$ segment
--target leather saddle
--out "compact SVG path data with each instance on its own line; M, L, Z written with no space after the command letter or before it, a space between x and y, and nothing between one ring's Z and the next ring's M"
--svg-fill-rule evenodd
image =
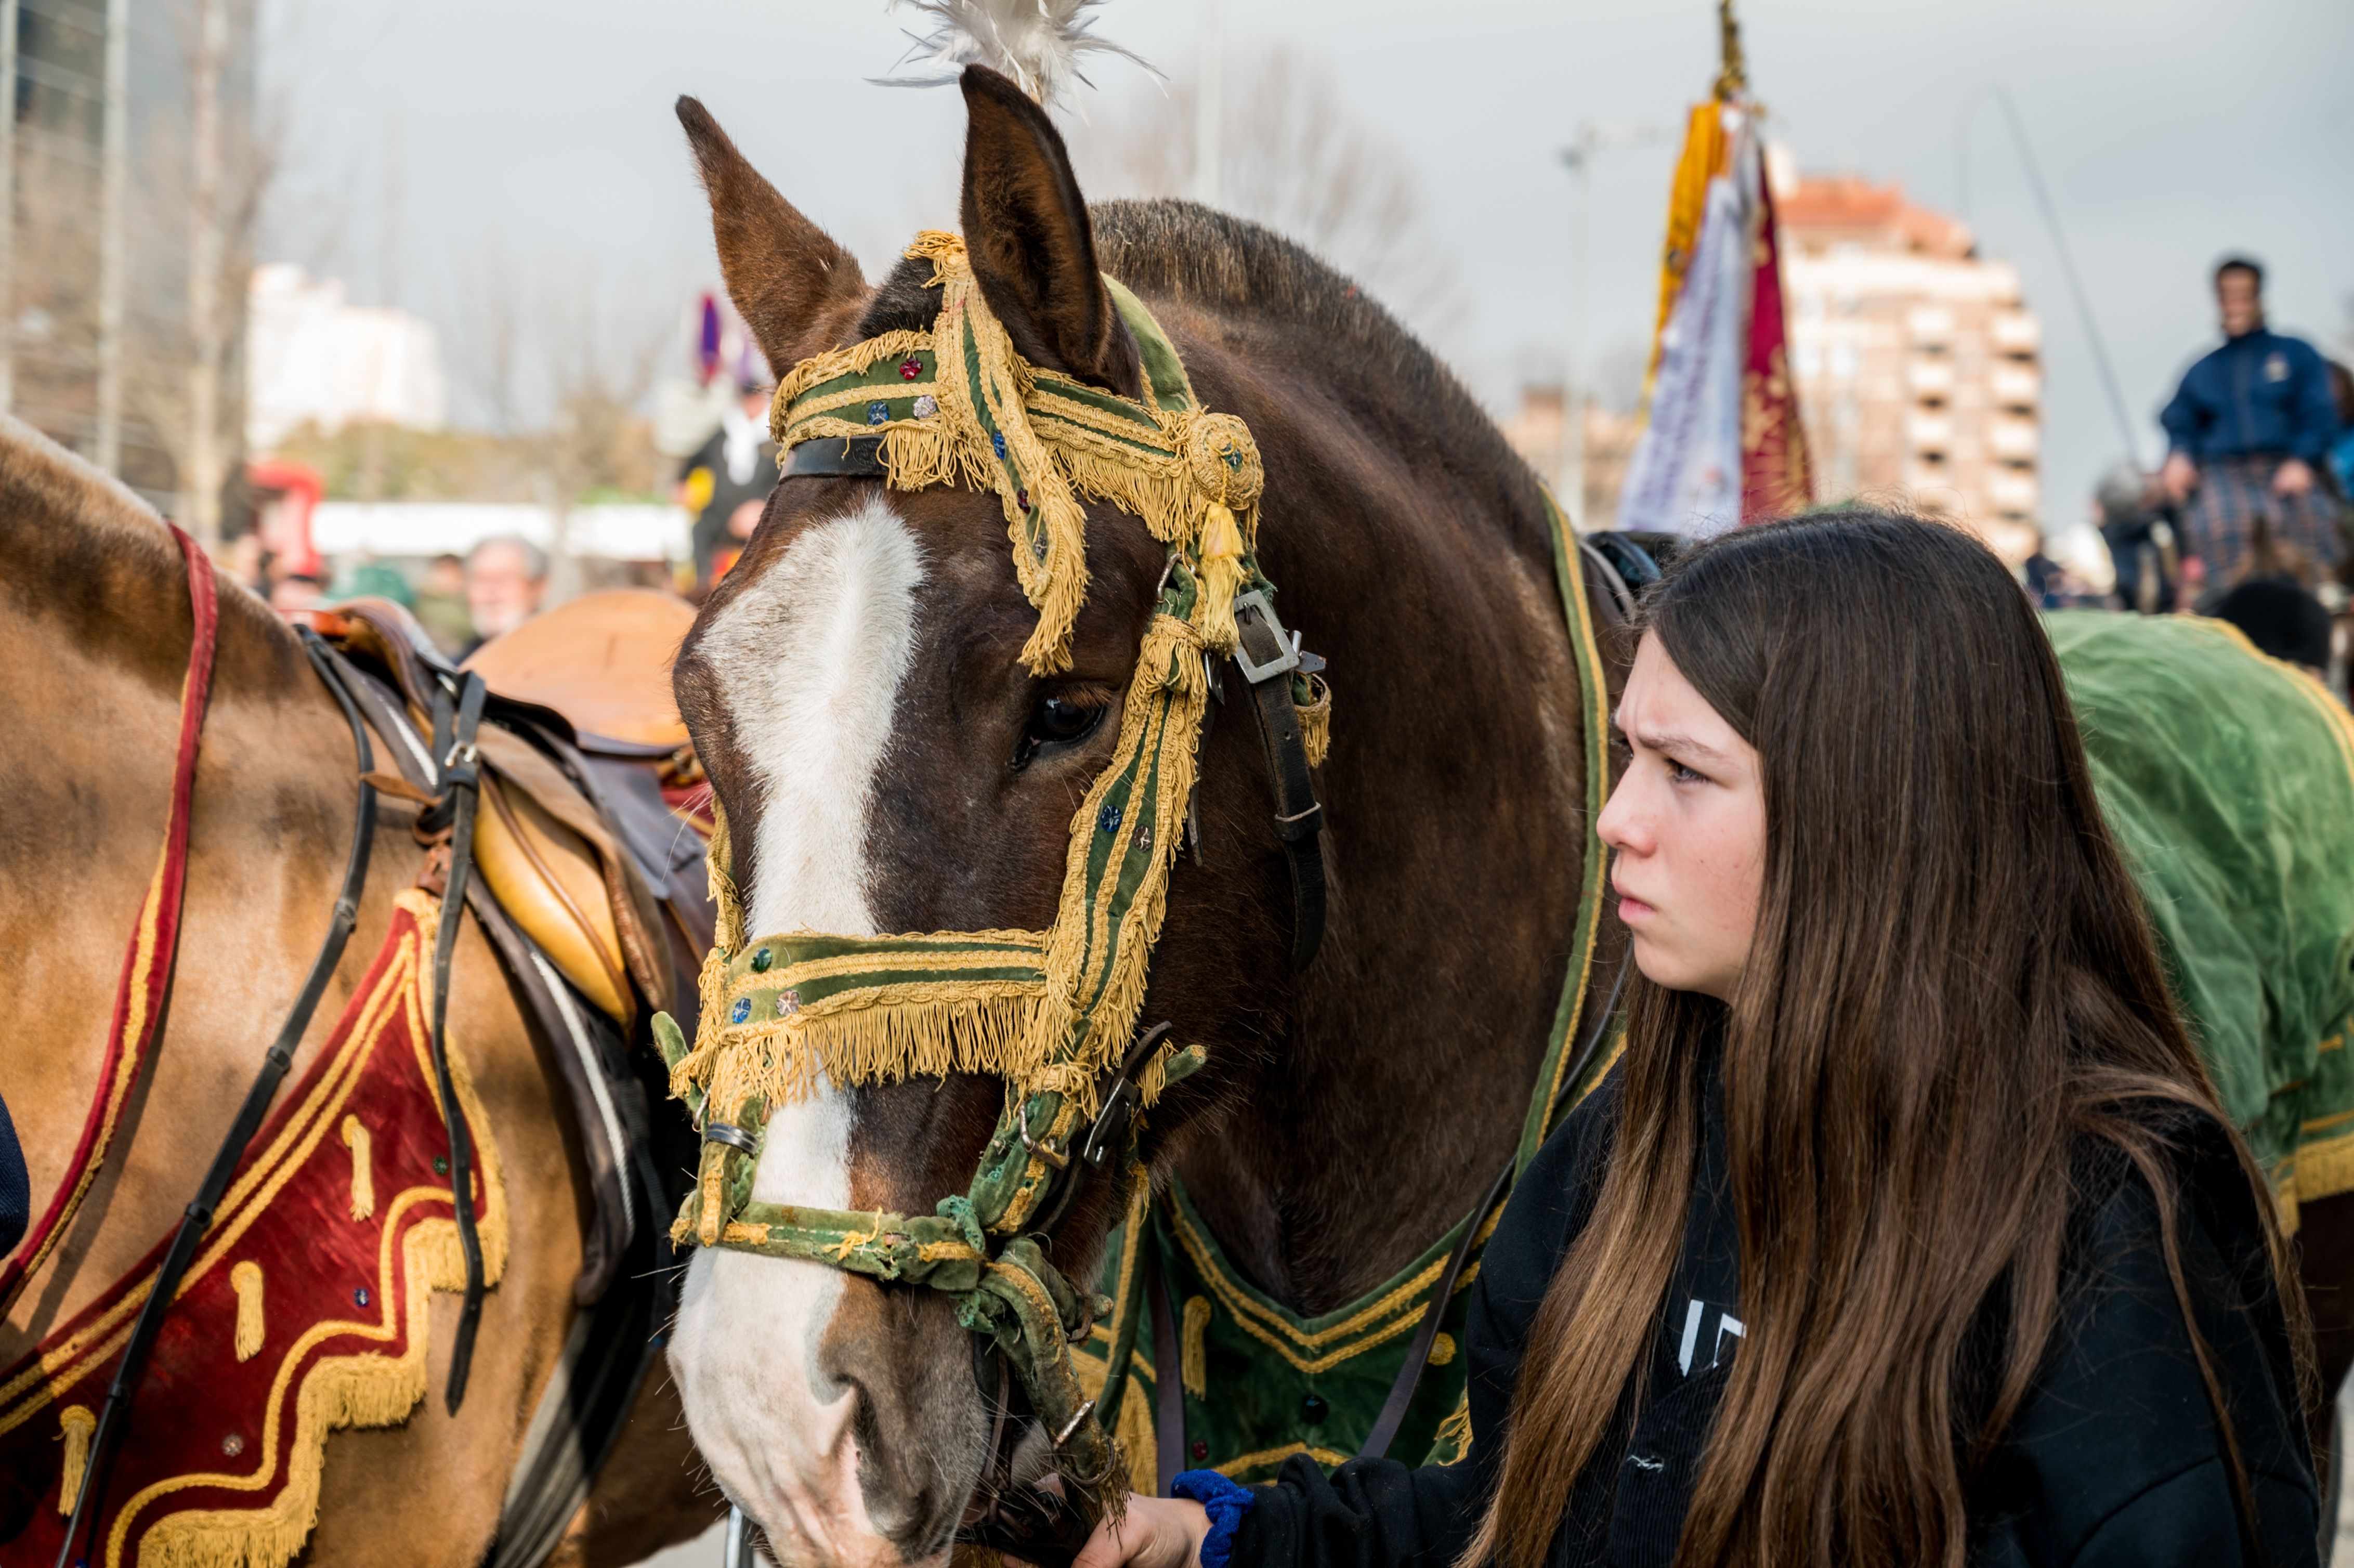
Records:
M477 742L485 768L473 854L484 881L501 906L581 994L629 1034L645 1011L678 1011L708 937L711 916L698 869L703 840L694 818L673 809L663 791L700 774L668 691L668 665L694 612L684 604L650 592L592 594L485 646L470 663L492 691ZM453 673L405 609L387 600L362 599L314 618L323 636L387 675L419 732L429 733L434 691Z

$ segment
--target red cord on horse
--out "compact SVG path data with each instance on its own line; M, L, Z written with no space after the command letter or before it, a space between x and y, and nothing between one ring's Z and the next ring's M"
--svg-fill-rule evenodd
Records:
M0 1271L0 1312L5 1312L27 1282L37 1274L69 1225L101 1166L119 1121L161 1030L163 1005L172 974L180 928L195 771L215 661L217 622L217 588L211 563L189 534L172 526L186 566L194 632L181 697L179 730L164 842L126 951L96 1093L63 1180L46 1211Z

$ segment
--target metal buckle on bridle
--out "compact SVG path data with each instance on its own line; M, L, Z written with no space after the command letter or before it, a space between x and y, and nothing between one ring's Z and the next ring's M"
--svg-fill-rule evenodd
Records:
M1232 604L1238 628L1246 630L1246 616L1255 616L1271 635L1278 651L1277 657L1262 663L1250 653L1248 636L1238 637L1233 657L1248 683L1255 686L1281 674L1300 669L1303 662L1297 633L1288 632L1278 619L1265 590L1253 588L1236 595Z
M702 1129L701 1136L704 1141L718 1143L750 1155L757 1155L760 1150L760 1139L751 1132L729 1123L719 1121L706 1121Z

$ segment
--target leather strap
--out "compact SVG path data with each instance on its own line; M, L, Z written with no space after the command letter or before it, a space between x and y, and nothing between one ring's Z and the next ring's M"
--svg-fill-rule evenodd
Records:
M878 437L823 438L803 441L790 449L780 477L883 477L886 471L881 457L882 440Z
M1187 1461L1181 1352L1174 1309L1152 1237L1144 1239L1145 1288L1151 1315L1156 1390L1156 1445L1157 1496L1171 1497L1174 1478L1186 1467Z
M1295 917L1291 964L1296 971L1309 968L1320 948L1326 921L1327 885L1320 844L1322 809L1316 796L1292 691L1292 672L1307 667L1260 594L1246 594L1236 599L1235 616L1239 635L1235 663L1249 686L1273 789L1275 828L1285 850L1292 886Z
M470 1129L455 1091L447 1055L446 1022L450 980L458 929L462 923L480 786L479 756L474 742L487 690L480 675L462 672L454 705L445 689L436 696L434 752L443 783L440 802L420 821L429 832L448 825L450 855L436 938L429 1040L431 1058L447 1129L451 1194L467 1279L461 1319L455 1333L445 1396L446 1410L454 1416L463 1401L484 1292L484 1268L473 1202Z
M1515 1172L1514 1163L1508 1161L1467 1220L1419 1322L1400 1371L1357 1457L1361 1458L1385 1458L1410 1406L1437 1336L1469 1258L1484 1226L1486 1216L1509 1193Z
M1508 1163L1468 1219L1440 1279L1426 1306L1405 1361L1359 1454L1358 1457L1384 1458L1404 1420L1427 1365L1428 1355L1486 1215L1512 1191L1518 1166L1517 1159ZM1611 990L1591 1019L1585 1036L1561 1083L1572 1088L1585 1077L1607 1034L1631 965L1631 944L1623 951Z
M376 829L376 790L365 779L375 767L366 725L324 643L308 628L297 629L306 653L342 711L352 733L362 780L345 872L327 931L303 985L193 1201L186 1207L117 1366L94 1432L83 1479L58 1559L58 1568L73 1563L83 1529L101 1517L107 1474L121 1429L157 1337L196 1252L243 1156L263 1120L355 927L359 901L364 892Z

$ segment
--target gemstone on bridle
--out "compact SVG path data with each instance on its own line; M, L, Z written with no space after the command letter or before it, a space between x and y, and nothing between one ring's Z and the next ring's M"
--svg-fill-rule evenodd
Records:
M867 408L867 421L869 425L880 425L888 422L890 416L888 402L883 400L869 401Z
M911 355L900 362L897 367L903 380L913 382L920 376L923 368L917 356Z
M1109 834L1117 832L1123 819L1123 810L1120 805L1107 802L1101 809L1098 817L1098 826L1103 832Z
M913 406L914 416L919 419L928 419L936 417L939 411L937 397L928 394L916 397Z
M750 959L749 966L754 972L766 972L773 964L773 954L770 948L764 947L756 950Z
M737 998L733 1004L730 1013L731 1023L742 1024L749 1021L751 1011L751 1001L748 998Z
M992 449L995 456L1002 461L1007 456L1008 449L1006 440L1002 432L992 432L991 438Z
M788 990L779 992L776 999L775 1008L778 1017L791 1017L800 1011L801 1000L797 991Z

